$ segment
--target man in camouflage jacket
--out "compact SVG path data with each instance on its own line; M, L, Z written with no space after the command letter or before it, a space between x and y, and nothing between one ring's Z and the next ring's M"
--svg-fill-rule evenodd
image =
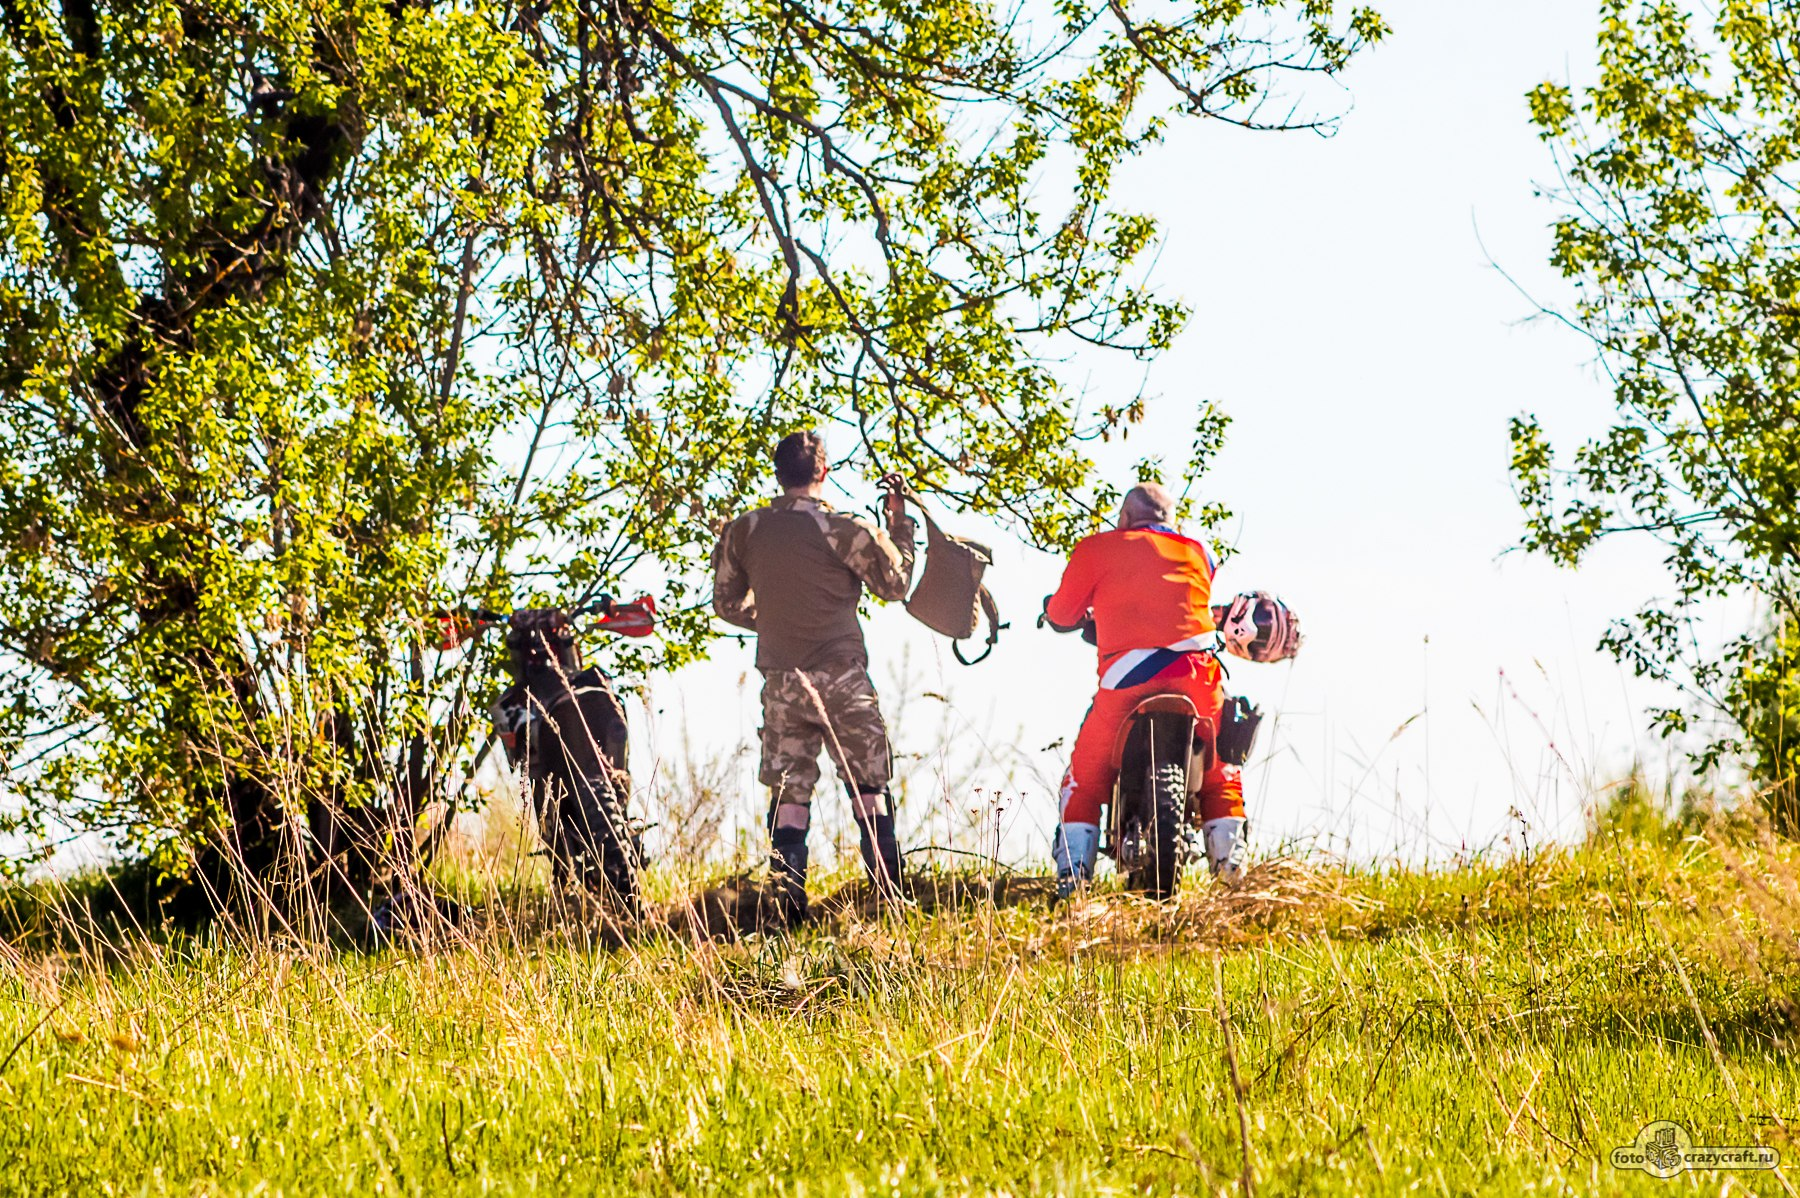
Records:
M757 633L756 665L764 676L761 781L770 788L771 872L782 918L792 922L806 918L807 832L821 749L828 751L851 797L865 867L879 894L892 899L900 895L900 862L890 795L891 755L886 729L867 670L868 656L856 610L864 587L885 601L905 598L915 560L914 525L890 499L886 534L861 518L836 512L820 498L827 465L822 439L811 431L789 434L774 451L777 477L785 493L770 504L739 517L725 529L713 553L715 612L724 620Z

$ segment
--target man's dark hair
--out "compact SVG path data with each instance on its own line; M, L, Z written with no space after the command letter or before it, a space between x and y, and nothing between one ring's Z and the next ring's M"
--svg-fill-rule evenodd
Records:
M813 430L803 430L784 437L776 448L773 455L777 480L784 487L801 487L820 480L826 472L827 460L823 439Z

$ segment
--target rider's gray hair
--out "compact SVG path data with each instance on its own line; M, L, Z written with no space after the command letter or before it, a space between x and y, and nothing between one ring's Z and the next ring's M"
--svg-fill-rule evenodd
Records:
M1153 482L1136 485L1124 495L1118 522L1119 529L1128 529L1157 524L1173 524L1177 503L1173 496L1162 486Z

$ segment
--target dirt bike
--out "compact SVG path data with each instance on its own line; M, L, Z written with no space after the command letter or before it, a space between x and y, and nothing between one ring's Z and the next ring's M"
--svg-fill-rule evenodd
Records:
M606 672L583 663L575 621L591 618L589 626L622 635L643 636L654 630L654 603L647 596L628 604L606 597L575 609L529 608L508 613L486 609L445 615L444 647L451 648L493 627L506 626L507 670L513 682L491 706L495 736L513 768L522 774L543 847L558 887L579 887L634 917L641 911L642 825L629 818L628 729L624 710Z

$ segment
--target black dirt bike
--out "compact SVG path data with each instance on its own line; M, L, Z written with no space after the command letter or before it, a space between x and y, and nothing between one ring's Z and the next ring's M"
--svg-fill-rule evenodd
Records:
M494 732L513 768L521 773L557 886L580 888L636 917L641 912L642 826L629 818L628 730L624 709L606 672L583 663L575 621L592 617L590 626L624 635L647 636L654 628L654 603L646 597L627 604L606 597L576 609L532 608L511 612L482 610L446 616L446 648L495 626L506 626L507 668L513 682L492 705Z

